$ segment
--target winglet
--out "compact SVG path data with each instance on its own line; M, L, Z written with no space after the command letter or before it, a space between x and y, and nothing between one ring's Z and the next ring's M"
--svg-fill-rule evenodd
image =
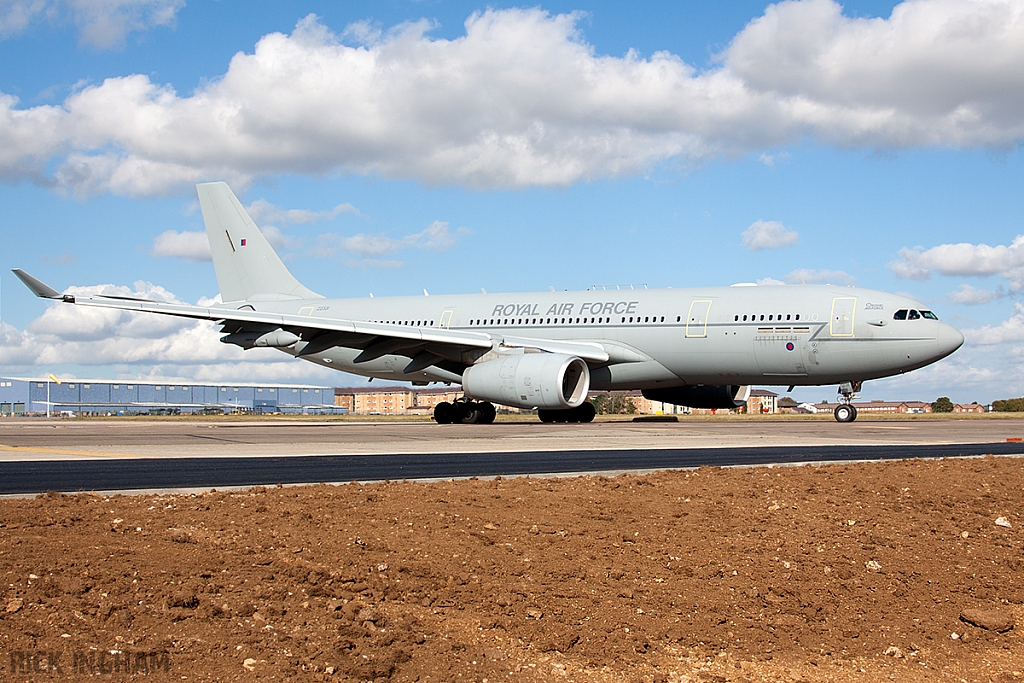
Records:
M64 297L61 293L50 287L21 269L12 269L14 274L38 297L52 299L63 299Z

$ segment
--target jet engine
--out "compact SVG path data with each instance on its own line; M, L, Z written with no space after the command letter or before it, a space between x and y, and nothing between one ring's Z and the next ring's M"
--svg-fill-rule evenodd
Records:
M564 409L576 408L585 401L590 383L589 369L585 361L575 356L547 353L524 353L511 355L470 366L462 375L462 385L465 393L472 398L521 408Z
M750 394L750 386L724 385L695 385L670 388L644 389L641 394L649 400L660 401L693 408L710 409L733 409L745 404Z

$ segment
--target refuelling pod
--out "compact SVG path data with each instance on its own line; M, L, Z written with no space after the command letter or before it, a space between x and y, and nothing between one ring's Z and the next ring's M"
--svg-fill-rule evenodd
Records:
M734 409L745 404L750 394L750 386L724 385L694 385L681 387L652 389L644 389L641 395L650 400L659 401L693 408L708 409Z
M586 362L575 356L547 353L515 354L474 365L465 370L462 377L462 385L465 392L471 398L527 409L537 408L561 410L575 408L585 402L590 383L590 373Z
M227 335L219 340L224 343L234 344L246 349L257 347L262 348L286 348L292 346L301 339L297 334L279 328L266 332L240 332Z

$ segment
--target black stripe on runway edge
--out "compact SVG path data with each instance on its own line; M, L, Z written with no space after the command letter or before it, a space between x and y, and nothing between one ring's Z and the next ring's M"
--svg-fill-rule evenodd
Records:
M0 462L0 494L29 494L56 491L67 492L196 488L335 482L458 478L630 470L653 470L716 466L784 464L821 461L875 460L993 455L1024 455L1023 443L929 445L757 447L720 448L550 451L454 454L356 455L245 457L161 458Z

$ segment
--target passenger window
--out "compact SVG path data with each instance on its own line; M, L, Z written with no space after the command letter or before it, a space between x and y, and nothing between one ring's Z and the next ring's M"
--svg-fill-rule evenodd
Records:
M920 315L917 310L912 309L909 311L908 318L909 320L913 320L920 319Z
M677 316L677 322L678 324L681 320L681 316Z
M760 315L760 320L763 321L764 321L764 315L762 315L764 314Z
M645 316L644 321L646 324L649 321L647 316L646 318Z
M660 322L664 322L665 319L663 315L660 320Z
M746 315L743 316L743 321L747 321L748 316Z
M938 320L938 318L933 312L926 310L921 310L920 313L923 318L928 319L934 320Z
M771 321L773 320L773 316L771 315L769 315L768 320Z
M786 315L786 320L789 321L791 319L791 315L789 314Z
M801 320L800 319L800 315L798 314L796 314L795 319L797 321Z
M739 316L737 315L734 316L734 321L738 321L739 320Z
M907 320L907 313L908 313L907 309L900 309L894 313L893 320Z

